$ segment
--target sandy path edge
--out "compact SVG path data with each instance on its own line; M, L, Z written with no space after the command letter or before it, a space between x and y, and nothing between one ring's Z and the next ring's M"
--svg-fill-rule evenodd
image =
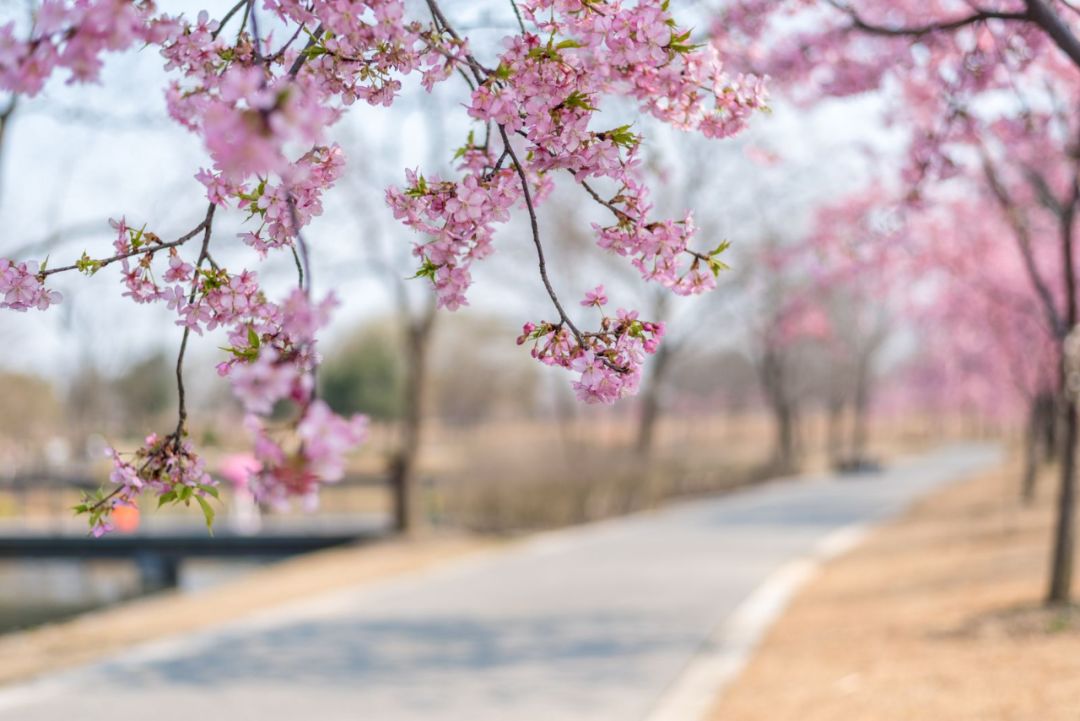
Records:
M1040 609L1039 605L1045 587L1055 480L1051 471L1041 479L1038 503L1025 509L1018 501L1018 468L1012 464L939 492L918 503L907 515L874 531L862 546L829 564L802 591L767 635L746 669L717 700L707 718L711 721L812 721L944 719L954 721L1076 721L1080 716L1080 614Z

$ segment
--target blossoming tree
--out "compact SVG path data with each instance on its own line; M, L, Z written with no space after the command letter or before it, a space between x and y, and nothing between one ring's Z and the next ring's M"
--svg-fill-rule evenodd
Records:
M1048 601L1063 602L1070 598L1074 549L1078 415L1076 398L1065 390L1065 339L1080 319L1073 236L1080 199L1080 164L1076 163L1080 121L1075 111L1080 93L1080 9L1062 0L998 0L976 3L960 0L915 1L855 0L736 0L719 13L715 28L730 61L750 60L744 67L760 68L791 88L794 96L805 102L883 90L894 99L889 116L909 129L909 151L903 175L913 206L952 200L940 183L961 174L980 184L999 210L1004 239L1018 250L1025 281L1056 346L1055 386L1064 410L1064 441L1061 445L1061 484ZM1050 253L1051 263L1038 260Z
M344 152L327 138L327 129L358 102L392 109L404 82L460 84L461 102L474 127L456 153L457 173L447 178L406 170L404 186L388 188L385 198L396 218L416 232L417 276L433 284L440 306L452 310L466 304L472 265L492 253L495 230L518 211L527 217L540 280L552 302L553 320L527 323L519 343L530 343L534 358L574 372L573 387L584 401L609 403L637 389L644 356L657 350L664 326L640 319L634 310L608 311L602 292L583 303L598 321L591 329L561 301L549 278L536 208L561 179L610 212L610 223L594 228L598 245L628 259L644 278L684 295L712 288L718 259L694 245L693 217L655 218L638 167L643 139L633 131L633 118L598 110L610 97L626 98L643 113L716 139L736 134L765 100L763 85L756 77L726 75L713 44L694 45L664 0L525 0L510 2L519 28L498 44L475 43L434 0L416 13L402 0L241 0L221 15L167 15L150 0L42 0L30 23L0 26L0 88L16 96L34 96L57 73L76 84L96 81L104 54L141 46L157 48L171 77L164 91L171 118L200 137L212 164L191 172L206 190L207 210L185 234L167 240L154 233L154 219L131 214L113 221L114 247L48 266L22 259L0 260L0 308L41 312L62 301L48 282L56 274L118 272L124 295L136 303L160 303L175 313L179 346L176 367L179 419L169 432L149 435L133 456L113 452L112 484L81 504L96 535L108 531L111 511L149 490L164 503L199 503L210 521L215 484L188 440L183 365L190 338L220 328L229 336L226 355L217 366L243 404L259 467L251 481L261 499L274 503L314 494L320 484L343 476L344 453L364 439L366 419L337 417L315 394L316 338L336 305L332 292L315 290L310 259L319 243L304 232L342 171ZM297 260L297 287L283 298L268 297L254 268L226 268L214 258L220 244L244 242L262 257L289 252ZM238 239L215 237L215 218L227 211L247 214L247 229ZM283 400L295 408L286 424L271 422L270 411Z

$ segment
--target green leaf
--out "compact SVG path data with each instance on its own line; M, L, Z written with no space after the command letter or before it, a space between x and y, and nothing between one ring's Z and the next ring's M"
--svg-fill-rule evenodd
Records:
M718 277L721 271L730 270L730 266L720 261L710 258L708 261L708 266L715 277Z
M574 90L567 98L562 101L561 105L566 107L583 109L589 111L595 111L596 107L589 102L589 97L580 91Z
M142 241L146 226L145 224L138 230L129 229L129 234L131 241L132 250L137 250L143 245Z
M701 44L692 44L687 42L691 36L691 30L677 35L673 30L669 43L666 47L670 51L683 54L691 52L701 47Z
M93 259L84 251L82 255L76 262L76 269L83 274L90 276L94 275L104 264L102 261Z
M711 257L721 254L727 250L731 247L731 242L727 240L722 240L718 246L707 254Z
M410 197L421 197L428 194L428 187L426 179L423 175L419 175L414 186L406 190L406 195Z
M208 532L213 536L213 523L215 516L215 511L209 502L202 495L196 495L195 498L199 504L202 510Z
M474 131L470 130L468 134L466 144L455 151L454 158L456 160L463 157L471 150L475 147Z
M429 259L424 259L423 263L414 276L409 277L408 279L427 278L434 280L435 274L440 266L433 263Z
M640 141L639 137L630 131L631 125L624 125L599 134L603 137L609 139L615 144L629 148L638 145Z

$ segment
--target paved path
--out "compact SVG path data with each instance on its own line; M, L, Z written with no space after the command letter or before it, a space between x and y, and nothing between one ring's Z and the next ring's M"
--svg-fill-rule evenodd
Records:
M968 475L998 460L995 448L970 445L953 447L907 462L879 475L839 479L828 477L779 482L718 498L678 504L661 511L543 536L511 550L460 562L432 572L312 601L180 640L155 644L104 663L0 692L0 718L24 721L249 721L636 721L646 718L711 631L777 567L806 552L831 531L853 524L875 521L901 510L915 497L946 482Z

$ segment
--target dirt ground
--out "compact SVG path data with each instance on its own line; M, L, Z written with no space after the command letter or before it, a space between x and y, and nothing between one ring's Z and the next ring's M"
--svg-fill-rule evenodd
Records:
M224 585L196 593L164 593L41 628L0 636L0 685L97 659L133 644L244 617L258 611L295 600L421 570L493 548L497 542L469 537L439 536L417 541L390 541L371 545L327 550L266 567Z
M710 715L710 721L1080 721L1080 613L1075 609L1045 610L1038 604L1046 587L1055 476L1050 471L1041 478L1040 498L1032 509L1018 503L1018 471L1013 467L952 487L924 501L904 518L878 531L861 548L829 564L800 594L769 634L746 670L718 700Z

